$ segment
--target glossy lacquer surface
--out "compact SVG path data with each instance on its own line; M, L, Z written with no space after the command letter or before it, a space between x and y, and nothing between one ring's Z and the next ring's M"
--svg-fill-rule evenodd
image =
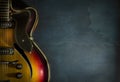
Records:
M29 67L31 67L32 75L30 81L31 82L49 82L50 78L50 70L49 65L47 59L45 55L42 51L36 44L33 40L33 39L32 35L38 23L38 14L36 10L37 9L35 9L31 7L26 7L22 9L19 9L20 7L17 9L15 9L19 6L14 7L12 6L16 4L13 4L15 3L14 0L13 0L14 3L13 2L11 6L12 11L16 13L17 14L13 14L13 18L18 21L16 21L17 25L15 31L16 29L15 35L16 33L16 38L17 38L16 42L18 41L18 46L20 46L22 50L21 44L24 45L28 46L27 45L28 41L27 43L26 41L25 44L20 43L19 41L21 41L21 39L25 39L25 42L26 40L27 37L30 43L31 41L32 46L33 46L31 50L32 51L27 51L23 49L23 50L25 54L29 64L30 64ZM24 33L28 33L24 35L28 35L26 37L22 37L22 33L23 35Z
M26 54L30 61L30 63L32 67L32 75L33 73L32 77L31 82L48 82L49 79L48 74L48 65L42 51L38 49L37 48L34 44L34 49L30 52L26 52Z
M50 72L49 65L47 59L42 51L36 44L33 39L32 34L36 27L38 22L38 15L36 9L35 9L31 7L26 7L22 9L17 9L14 7L13 6L12 0L0 0L0 9L3 9L1 10L0 11L0 82L49 82L50 76Z

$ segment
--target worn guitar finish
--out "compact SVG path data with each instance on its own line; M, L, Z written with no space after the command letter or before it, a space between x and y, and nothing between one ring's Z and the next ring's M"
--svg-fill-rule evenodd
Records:
M37 12L34 8L30 7L25 7L21 9L18 9L19 7L18 8L13 6L13 1L11 0L0 0L0 82L49 82L50 76L49 65L46 58L44 54L41 50L36 44L33 40L32 34L35 29L38 22L38 16ZM17 3L17 0L16 1Z

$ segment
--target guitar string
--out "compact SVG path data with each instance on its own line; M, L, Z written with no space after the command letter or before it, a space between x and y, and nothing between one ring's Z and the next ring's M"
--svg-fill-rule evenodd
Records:
M7 20L9 23L8 19L9 21L9 0L7 0L8 4L7 2L8 7L7 16ZM9 41L8 33L10 32L7 32L9 30L8 27L6 32L7 34L6 33L7 40L7 44ZM8 66L9 62L7 65L7 72L8 70ZM7 54L8 54L8 53L7 52Z
M1 62L1 64L2 72L1 70L2 73L2 77L3 75L3 70L4 72L3 67ZM1 36L3 36L2 31L1 32ZM4 37L1 37L1 41L2 43L2 38ZM1 56L1 60L2 62L2 54ZM3 45L1 42L1 47ZM0 21L2 21L2 17L1 20ZM1 25L2 27L2 24ZM0 30L1 30L1 29L0 28Z
M8 29L5 27L5 37L6 39L5 38L6 46L7 46L8 43L8 40L7 39L8 37L7 37L8 34L7 34ZM8 8L7 10L7 13L6 13L6 19L8 23L8 10L9 8L8 8L8 0L7 0L7 8ZM8 70L8 64L7 63L5 64L5 75L7 73L7 70ZM7 51L5 51L5 54L8 54ZM5 59L9 60L6 57ZM7 26L6 24L5 26ZM6 75L5 78L6 78ZM6 23L7 24L7 23Z
M1 79L3 75L3 67L1 62ZM2 56L1 54L0 59L2 62ZM0 23L2 21L0 17ZM1 43L2 41L2 36L1 38ZM2 42L1 45L2 47ZM2 26L1 24L0 26ZM0 28L0 30L1 30L1 29Z
M6 29L7 24L6 22L3 26L5 27L2 28L6 28L2 30L4 30L3 33L4 35L3 35L4 39L3 40L5 41L5 45L4 43L3 46L5 49L8 43L7 38L7 27ZM4 60L6 59L7 61L7 59L6 55L3 59L5 62L4 64L3 62L4 66L3 64L4 70L3 68L4 72L3 74L4 74L8 73L6 72L8 68L8 65L6 61ZM5 13L5 17L4 15L3 17L5 21L5 22L8 21L8 17L7 19L8 15L8 10L7 8L7 11L3 12ZM8 8L8 0L6 0L6 1L5 5L7 4L7 6L4 6L2 7L7 7ZM7 54L7 50L2 50L5 52L2 54ZM5 79L6 81L6 77L5 75ZM5 25L6 26L4 26L4 25ZM4 36L5 35L5 37Z
M6 29L2 29L3 31L3 40L5 43L3 43L3 47L5 47L6 42L6 34L5 33ZM6 63L3 63L3 70L4 70L3 74L5 74L6 70L5 72L6 68ZM3 54L4 58L3 56L3 61L5 61L6 57L5 55L4 57L4 55L6 51L3 49ZM2 19L5 20L7 19ZM5 78L6 80L6 75ZM5 14L6 14L6 13L5 12ZM4 28L4 27L3 26L3 28Z
M4 47L5 48L5 44L7 44L7 37L6 32L7 34L6 29L5 27L4 31L5 39L4 37L5 42ZM5 64L4 67L5 65L4 74L6 74L6 62ZM4 52L4 54L6 54L6 50ZM5 55L4 62L6 58L6 57ZM7 13L5 13L6 15L7 17ZM5 79L6 81L6 77L5 75ZM6 17L5 20L6 22ZM7 6L6 5L6 7L7 7ZM6 12L6 11L5 10L5 12ZM6 26L6 25L5 24L5 26Z
M1 63L2 67L2 77L3 79L4 68L3 63ZM3 39L0 39L4 41L4 39L3 36L4 37L3 33L4 35L4 29L2 34L2 28L1 31L2 36ZM3 62L3 55L1 55L1 62L2 60ZM1 46L3 46L3 43L1 43ZM3 53L2 49L1 48L2 53L1 51L1 54ZM3 21L2 18L1 16L1 21ZM2 27L2 26L1 25L1 27ZM1 42L2 42L3 41L1 41Z

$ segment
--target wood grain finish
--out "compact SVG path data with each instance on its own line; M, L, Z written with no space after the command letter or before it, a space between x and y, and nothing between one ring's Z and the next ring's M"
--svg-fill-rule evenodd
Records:
M34 8L30 7L27 7L21 10L16 10L16 9L12 7L12 0L0 0L0 47L8 47L13 48L14 52L14 54L12 55L7 54L5 55L1 55L0 53L0 81L20 82L49 82L50 78L50 70L48 62L46 57L45 56L45 55L41 50L36 44L33 40L32 34L36 27L38 22L38 16L37 12ZM2 27L3 21L11 22L9 18L12 17L12 21L16 22L14 23L16 24L11 27L13 28L6 28ZM25 45L26 45L30 42L32 46L30 50L25 49ZM19 69L15 67L19 64L23 66L21 67L23 68ZM25 12L27 16L23 15ZM19 20L19 18L24 18L22 19ZM22 36L25 37L25 38L20 37ZM23 20L27 20L24 22ZM18 38L19 40L20 42L18 42ZM22 17L19 17L20 15ZM18 29L20 30L15 30ZM23 25L23 21L24 23ZM3 3L5 4L2 4ZM21 75L18 75L19 74ZM19 77L21 78L18 78Z

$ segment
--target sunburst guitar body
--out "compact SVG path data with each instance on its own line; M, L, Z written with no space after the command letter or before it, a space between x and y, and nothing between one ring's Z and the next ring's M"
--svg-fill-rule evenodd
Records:
M44 54L41 50L36 44L33 40L32 34L35 29L38 22L38 16L37 12L34 8L30 7L26 7L22 9L18 9L13 7L13 5L12 0L0 0L0 82L49 82L50 76L49 65L47 60ZM17 0L16 1L17 3Z

